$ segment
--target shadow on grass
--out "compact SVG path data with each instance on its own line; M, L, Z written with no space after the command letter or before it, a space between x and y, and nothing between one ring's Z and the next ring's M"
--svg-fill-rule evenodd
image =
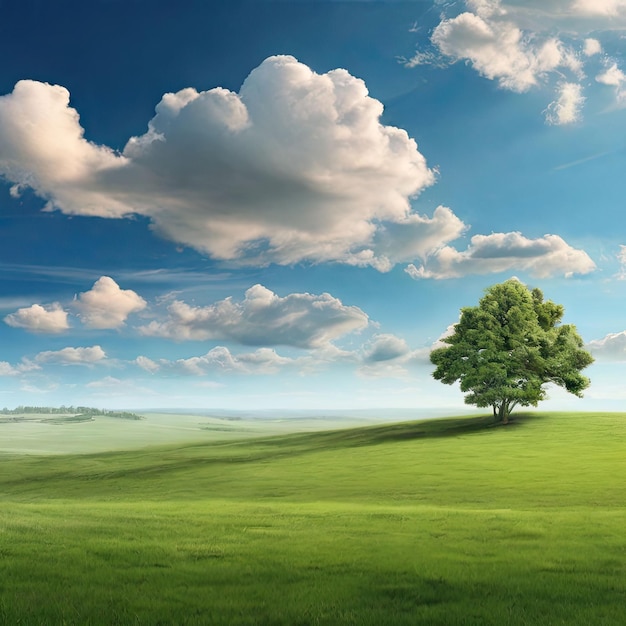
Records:
M0 494L2 489L23 484L33 487L40 481L64 480L94 481L129 478L149 477L167 472L184 471L202 466L243 464L304 455L311 453L400 442L421 439L451 437L490 431L494 433L506 429L521 427L524 423L540 419L541 414L514 414L506 426L494 422L493 416L470 416L432 419L318 432L300 433L242 440L234 442L206 443L149 448L137 451L120 451L82 455L69 455L58 458L49 457L25 459L28 466L26 470L0 480Z
M511 417L507 425L494 422L493 415L444 418L397 423L303 434L285 435L261 440L262 445L279 446L305 447L313 451L325 448L331 449L373 445L424 438L454 437L466 434L503 428L516 428L529 421L541 418L536 414L520 413Z

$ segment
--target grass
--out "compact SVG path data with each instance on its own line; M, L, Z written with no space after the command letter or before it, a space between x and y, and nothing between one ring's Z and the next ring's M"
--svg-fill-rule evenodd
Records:
M0 460L0 624L348 624L624 624L623 601L626 590L626 474L626 414L520 414L509 427L493 427L487 418L474 417L398 424L346 430L83 455L43 456L5 455Z

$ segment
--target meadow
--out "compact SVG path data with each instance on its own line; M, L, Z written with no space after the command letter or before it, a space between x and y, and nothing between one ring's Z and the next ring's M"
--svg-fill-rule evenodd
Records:
M626 624L626 415L614 413L540 413L518 414L509 426L492 426L491 418L474 416L268 436L222 438L89 454L34 455L5 452L0 458L0 624L239 624L244 625L367 624L498 624ZM89 428L89 423L55 428Z

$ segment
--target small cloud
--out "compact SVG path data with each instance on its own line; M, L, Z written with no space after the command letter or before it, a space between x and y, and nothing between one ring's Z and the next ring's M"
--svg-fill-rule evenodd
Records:
M2 361L0 363L0 377L6 377L15 376L19 374L20 372L17 368L13 367L10 363Z
M619 280L626 280L626 245L620 245L620 252L616 255L620 263L620 271L614 276Z
M35 358L35 363L51 363L65 365L92 365L105 359L106 354L99 344L91 347L69 347L56 351L48 351L40 352Z
M54 303L45 307L36 303L29 307L19 309L14 313L7 315L4 319L5 323L12 327L25 329L30 332L57 334L69 329L68 314L59 303Z
M608 334L604 338L590 341L585 347L599 360L626 362L626 331L622 331L617 333Z
M91 290L80 294L74 304L79 311L79 316L81 320L87 327L97 329L111 329L123 326L128 316L132 313L140 311L146 308L147 304L145 300L132 290L122 290L114 280L107 276L103 276L96 281Z
M566 82L559 85L558 92L558 98L547 107L546 112L546 120L548 124L557 125L571 124L580 120L582 107L586 99L582 94L582 88L580 84Z
M390 334L381 334L375 336L371 343L366 349L364 360L373 363L393 360L404 356L409 353L409 348L405 340L394 335Z
M618 102L623 103L626 99L626 74L618 67L616 63L613 63L603 72L596 76L596 81L607 86L611 86L615 88L615 95Z
M156 362L149 358L144 356L139 356L135 359L134 363L138 366L151 374L155 373L160 370L160 365Z
M586 38L584 41L583 54L588 57L603 53L602 52L602 47L601 43L597 39L591 38Z

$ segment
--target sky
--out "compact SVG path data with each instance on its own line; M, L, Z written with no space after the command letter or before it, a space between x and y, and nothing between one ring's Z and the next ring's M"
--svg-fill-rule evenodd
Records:
M626 45L626 0L486 0L432 1L234 0L216 3L197 0L0 0L0 406L73 404L107 408L350 409L379 408L463 409L462 392L433 380L429 351L458 319L460 307L476 305L487 287L514 277L565 307L564 323L573 323L597 361L585 371L593 382L582 400L551 388L542 409L622 409L626 398Z

